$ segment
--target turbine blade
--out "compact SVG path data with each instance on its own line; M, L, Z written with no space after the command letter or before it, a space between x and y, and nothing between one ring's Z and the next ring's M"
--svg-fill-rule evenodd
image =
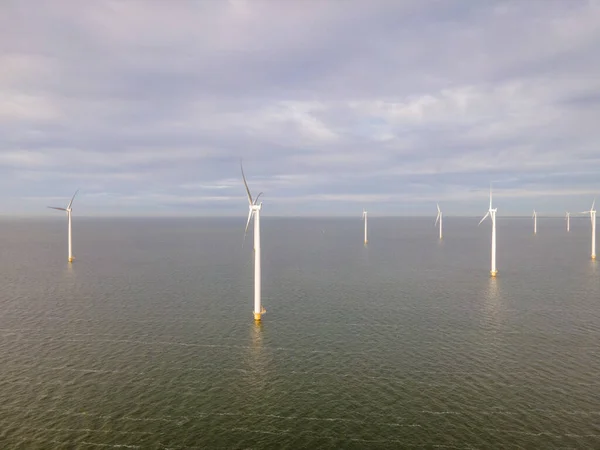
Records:
M67 209L71 209L71 208L73 201L79 190L80 189L77 189L74 194L71 200L68 205Z
M595 198L594 200L590 211L593 211L595 206Z
M253 204L256 205L258 204L258 200L261 195L263 195L263 191L262 193L261 191L255 199Z
M48 206L48 208L57 210L66 211L67 211L67 209L59 207L52 207Z
M247 232L249 225L251 219L253 214L253 210L251 209L250 209L248 217L247 222L245 229L243 241L243 245L241 246L244 246L245 240L247 233Z
M240 165L241 171L243 178L243 180L248 197L249 203L251 205L253 204L253 200L247 183L245 175L243 169L242 161L240 159Z
M434 226L435 226L437 225L440 218L440 214L438 211L438 214L436 218L436 220Z
M490 214L489 210L486 214L481 220L478 225L479 226Z

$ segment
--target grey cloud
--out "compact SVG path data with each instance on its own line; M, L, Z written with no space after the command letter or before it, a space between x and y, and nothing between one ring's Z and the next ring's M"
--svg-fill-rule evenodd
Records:
M0 97L0 188L8 206L18 212L36 212L44 193L55 198L82 186L82 203L89 202L87 211L121 212L120 205L140 204L129 211L202 214L244 212L244 194L239 181L239 159L243 157L252 190L263 190L272 214L294 214L292 207L316 201L315 211L351 212L369 202L395 213L433 199L454 201L458 212L480 211L476 195L494 179L514 180L504 185L506 199L514 198L515 211L530 212L522 198L576 201L599 190L600 152L597 148L600 80L600 4L592 1L385 1L313 2L235 1L178 2L108 1L6 2L0 5ZM15 191L28 200L13 199Z

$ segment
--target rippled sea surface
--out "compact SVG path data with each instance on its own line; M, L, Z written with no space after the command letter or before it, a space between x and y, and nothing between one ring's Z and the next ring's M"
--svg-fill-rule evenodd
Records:
M538 236L533 236L531 220L498 217L498 279L489 278L490 222L477 226L478 218L446 218L444 241L439 243L432 219L369 218L369 246L363 244L360 214L354 219L289 219L262 217L264 317L260 327L252 322L253 288L252 235L241 248L245 219L95 219L74 217L74 264L66 262L66 220L0 220L0 449L92 448L188 449L223 448L355 449L372 448L600 448L600 267L590 259L591 226L588 219L572 220L569 235L563 219L538 219Z

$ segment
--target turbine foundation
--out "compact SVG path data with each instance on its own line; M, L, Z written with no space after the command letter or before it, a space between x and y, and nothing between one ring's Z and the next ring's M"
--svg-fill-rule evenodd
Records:
M591 254L591 259L594 260L596 259L596 255L594 253L592 256Z
M69 257L68 260L69 263L72 263L74 259L74 257Z
M490 271L491 278L492 277L496 277L498 272L497 270L495 271Z
M259 312L254 312L254 319L256 322L260 322L262 314L266 313L266 309L263 307L261 307L261 311Z

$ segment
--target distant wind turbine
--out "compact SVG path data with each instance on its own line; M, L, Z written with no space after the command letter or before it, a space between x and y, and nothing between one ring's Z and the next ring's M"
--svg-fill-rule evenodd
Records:
M493 209L492 206L492 191L490 187L490 201L489 210L479 223L480 225L489 215L492 221L492 233L491 256L491 269L490 273L492 277L496 277L498 272L496 266L496 216L497 208Z
M532 217L534 220L534 234L537 234L537 214L534 208Z
M262 202L258 204L258 200L262 193L261 191L253 201L253 199L248 186L241 161L240 164L243 180L247 194L249 203L249 213L244 235L244 241L252 216L254 216L254 254L255 258L254 265L255 272L254 287L254 318L257 322L261 321L261 315L267 311L261 306L261 263L260 230L260 211L262 206Z
M581 214L585 214L589 213L590 215L592 227L592 248L591 257L594 261L596 258L595 246L596 224L596 217L595 202L595 198L594 200L591 209L588 211L581 212L583 213Z
M368 224L367 226L368 219L368 215L367 211L363 209L363 212L362 217L364 220L364 244L366 245L368 242L368 237L367 230Z
M67 207L68 208L52 207L47 207L49 208L68 212L67 213L68 223L68 262L71 263L73 262L72 245L72 228L71 217L73 200L77 194L79 189L78 189L73 196Z
M570 212L566 212L567 228L567 232L571 231L570 230Z
M435 225L437 225L437 224L439 220L439 238L441 241L443 236L442 231L442 224L443 216L438 203L437 205L436 203L438 213L437 214Z

